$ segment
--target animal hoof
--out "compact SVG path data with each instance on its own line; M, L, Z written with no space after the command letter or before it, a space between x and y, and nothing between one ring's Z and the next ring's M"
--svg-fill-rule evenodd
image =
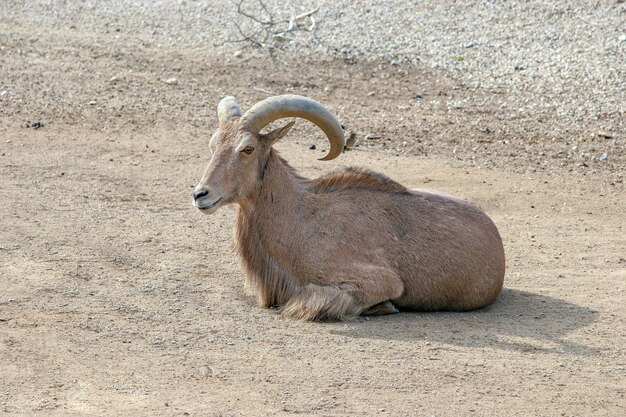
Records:
M370 307L361 313L361 315L368 316L386 315L391 314L399 313L399 311L395 305L390 301L383 302Z

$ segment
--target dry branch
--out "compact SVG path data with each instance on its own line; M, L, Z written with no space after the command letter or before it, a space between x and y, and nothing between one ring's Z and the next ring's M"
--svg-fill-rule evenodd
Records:
M298 32L312 32L316 26L316 22L313 16L319 9L319 7L301 14L293 16L288 19L278 19L268 8L262 0L257 0L260 10L255 14L243 8L246 0L240 0L233 3L237 8L237 13L240 17L244 18L243 22L234 21L233 23L240 37L237 39L227 41L224 43L239 43L254 48L267 50L271 54L276 51L284 49L285 43L297 41L295 34ZM244 25L255 27L250 31L244 29Z

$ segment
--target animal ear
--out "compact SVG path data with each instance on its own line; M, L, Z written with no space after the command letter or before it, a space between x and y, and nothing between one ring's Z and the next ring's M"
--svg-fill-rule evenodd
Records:
M264 140L268 146L272 145L277 141L286 135L289 131L295 124L295 119L285 125L269 132L269 133L262 135Z

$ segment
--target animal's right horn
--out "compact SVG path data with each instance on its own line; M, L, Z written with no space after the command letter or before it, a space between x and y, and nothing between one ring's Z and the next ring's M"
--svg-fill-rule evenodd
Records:
M256 104L247 111L242 117L253 127L258 131L270 123L278 119L289 117L300 117L308 120L315 124L324 131L330 143L330 149L326 155L319 160L331 160L342 154L345 144L344 132L341 125L335 116L325 107L316 101L303 96L293 95L281 95L268 98Z
M238 103L235 97L231 96L225 96L219 103L217 109L219 123L221 124L223 123L232 117L241 116L241 111Z

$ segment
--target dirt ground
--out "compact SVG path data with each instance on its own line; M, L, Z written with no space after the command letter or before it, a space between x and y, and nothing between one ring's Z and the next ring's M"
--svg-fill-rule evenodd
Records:
M617 416L626 415L626 252L623 124L608 135L597 126L573 126L569 137L553 136L547 115L510 119L485 104L501 92L484 90L479 97L454 79L422 69L374 62L314 61L283 54L278 62L256 54L237 58L219 52L178 50L121 44L112 34L80 33L8 21L0 29L1 92L0 113L0 411L9 415L56 416L78 415L225 416L360 416L364 415L419 416ZM308 177L351 164L376 169L409 186L436 189L475 200L489 213L500 229L508 259L504 292L491 307L468 313L413 313L336 323L300 323L259 308L243 294L243 274L231 245L234 207L205 218L192 207L189 196L208 160L207 142L216 124L215 106L223 93L237 95L245 109L270 93L306 94L327 104L357 136L359 147L328 163L317 162L326 145L319 131L302 121L279 146L285 158ZM611 156L606 162L597 157L604 150Z

